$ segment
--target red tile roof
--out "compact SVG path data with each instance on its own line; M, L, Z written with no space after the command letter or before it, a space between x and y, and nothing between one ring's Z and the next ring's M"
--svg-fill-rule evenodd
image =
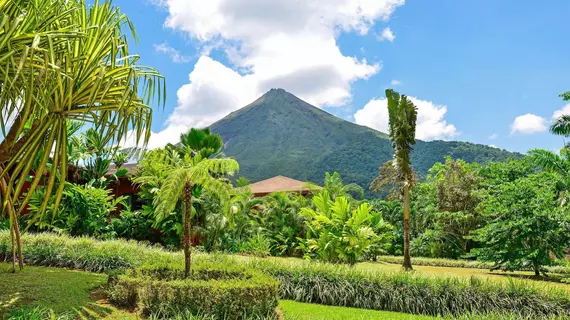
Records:
M258 195L264 195L269 194L275 192L300 192L305 193L311 191L307 186L307 183L283 176L277 176L272 178L254 183L250 185L253 194Z

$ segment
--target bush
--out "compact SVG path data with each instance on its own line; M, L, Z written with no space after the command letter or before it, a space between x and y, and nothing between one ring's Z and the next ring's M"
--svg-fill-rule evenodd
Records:
M23 253L26 263L32 265L58 267L85 270L93 272L105 272L116 269L131 268L141 265L149 259L169 261L175 259L183 260L181 254L166 251L157 247L152 247L139 242L122 240L100 241L91 238L83 237L75 238L64 235L59 235L50 233L36 234L22 233ZM11 246L10 233L6 231L0 231L0 261L11 261Z
M110 301L119 306L136 307L145 314L154 314L158 313L164 316L174 316L184 311L205 316L214 316L218 319L243 319L247 317L266 317L275 314L275 309L278 304L278 282L274 279L258 272L232 263L227 259L214 263L203 261L194 264L190 278L183 279L184 265L175 263L146 265L136 269L128 271L125 275L111 278L110 282L109 297Z
M570 299L566 291L561 289L543 288L524 282L512 280L508 283L494 282L473 277L467 280L458 278L423 276L411 273L392 273L388 274L363 272L345 266L303 263L299 265L287 265L258 260L251 262L251 266L275 277L281 282L280 291L280 298L310 303L429 315L446 315L457 316L467 313L481 313L504 312L536 317L557 316L570 316Z
M256 256L261 257L266 257L271 254L272 246L271 242L261 233L257 233L257 234L251 237L244 242L239 245L239 252Z

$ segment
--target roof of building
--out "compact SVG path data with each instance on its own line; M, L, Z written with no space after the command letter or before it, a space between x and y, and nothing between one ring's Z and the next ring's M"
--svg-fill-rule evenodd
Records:
M132 175L136 172L137 166L137 164L135 163L126 163L128 164L124 164L121 168L127 169L128 173L131 175ZM111 175L117 172L117 168L113 165L112 165L109 167L108 174Z
M277 176L272 178L257 182L250 185L253 194L269 194L275 192L306 192L311 190L307 185L307 183L283 176Z

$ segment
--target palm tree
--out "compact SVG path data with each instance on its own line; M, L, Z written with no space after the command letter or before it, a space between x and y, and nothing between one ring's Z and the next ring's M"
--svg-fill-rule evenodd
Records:
M216 178L215 175L220 174L232 174L239 170L239 165L234 159L222 158L210 159L204 158L199 154L192 156L189 153L181 157L177 151L166 147L162 152L156 152L148 154L159 158L146 160L153 162L153 161L167 163L166 172L166 177L159 190L158 195L154 200L155 214L158 222L162 220L173 212L178 201L182 201L184 214L183 221L183 247L185 258L185 278L189 276L191 265L191 242L190 238L191 230L192 205L193 189L196 186L218 193L221 197L227 197L232 188L231 184ZM135 179L135 183L148 183L155 180L155 175L145 176L144 175Z
M151 102L156 101L162 106L165 94L163 77L154 69L137 65L138 56L129 52L127 29L137 39L131 21L108 1L101 3L97 0L89 6L83 1L38 0L34 1L2 0L0 4L0 58L3 62L0 66L0 130L3 139L0 145L0 189L3 202L2 208L8 212L21 259L21 245L14 204L18 203L19 211L25 209L33 192L47 173L48 177L45 187L48 195L54 194L56 208L61 201L67 170L68 123L73 120L91 124L103 136L106 143L115 143L125 138L132 131L137 141L148 141L152 116ZM20 199L24 185L29 177L33 165L37 167L26 196ZM40 207L40 212L45 212L50 197L46 197ZM48 160L52 165L48 171Z
M550 128L551 133L562 136L566 137L570 137L570 115L562 115L554 121Z
M394 158L392 163L400 179L403 183L404 223L404 259L403 266L405 270L412 270L410 254L410 190L413 185L414 180L414 176L410 158L412 147L415 143L416 126L417 116L417 110L413 103L404 95L400 96L400 94L389 88L386 93L389 117L389 132L394 152Z
M557 174L561 179L560 181L562 190L559 195L559 200L562 205L566 203L570 200L570 196L567 191L570 190L570 152L567 147L561 150L560 154L548 150L534 149L528 152L531 159L536 166L543 170Z

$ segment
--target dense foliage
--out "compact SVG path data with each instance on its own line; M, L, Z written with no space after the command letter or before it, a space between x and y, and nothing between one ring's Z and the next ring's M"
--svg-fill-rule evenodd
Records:
M546 271L544 267L555 263L553 257L559 259L563 258L565 250L570 242L570 209L567 205L560 206L558 199L557 177L552 174L542 173L503 184L481 203L480 207L488 223L482 228L474 232L474 239L481 243L482 247L472 252L479 259L496 262L492 269L514 270L529 269L534 271L537 276L542 272Z

